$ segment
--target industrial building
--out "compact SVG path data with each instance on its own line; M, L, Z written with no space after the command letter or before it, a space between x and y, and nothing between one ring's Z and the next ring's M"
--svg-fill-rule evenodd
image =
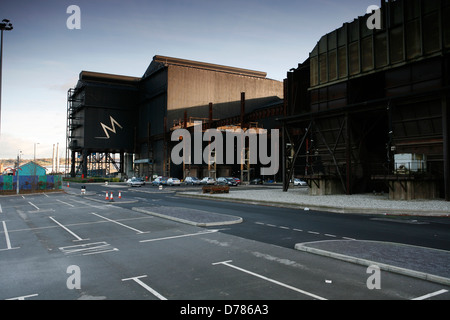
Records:
M236 127L245 129L252 128L271 128L275 126L275 118L283 115L283 83L266 78L266 73L244 69L162 56L155 56L142 77L131 77L82 71L76 87L68 91L67 106L67 157L71 163L71 176L107 176L115 172L122 176L132 175L150 177L154 175L175 176L181 178L188 176L206 176L225 175L245 171L248 180L252 171L248 166L222 166L218 168L211 160L199 165L175 166L171 163L170 152L175 142L171 141L171 132L177 128L192 128L195 121L202 121L202 129Z
M294 176L308 181L311 194L321 194L379 192L389 192L390 199L444 198L450 202L450 112L448 108L450 63L450 2L443 0L408 0L386 1L382 0L380 8L381 28L369 28L367 21L373 14L362 16L323 36L310 53L308 59L289 72L286 81L286 116L279 118L283 125L283 164L284 190L289 189L289 180Z

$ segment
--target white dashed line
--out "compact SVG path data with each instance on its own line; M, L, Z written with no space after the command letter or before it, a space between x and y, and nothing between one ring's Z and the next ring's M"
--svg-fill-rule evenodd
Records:
M261 222L255 222L255 224L263 226L279 228L279 229L290 230L298 232L306 232L310 234L318 235L322 235L327 237L336 238L340 238L339 236L332 234L327 234L329 233L322 234L318 232L314 231L307 231L309 230L303 231L305 230L295 228L291 228L284 226L279 226L271 224L269 224ZM353 238L345 237L341 237L342 239L351 240L356 240Z

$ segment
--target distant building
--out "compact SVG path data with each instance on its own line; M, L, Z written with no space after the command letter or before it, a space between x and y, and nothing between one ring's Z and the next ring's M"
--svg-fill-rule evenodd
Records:
M203 176L213 174L207 164L188 168L171 165L170 157L172 145L170 135L175 128L192 128L194 121L203 121L204 129L236 125L246 128L257 125L266 128L274 128L276 116L283 115L283 82L268 79L264 72L162 56L155 56L143 76L139 78L85 71L81 72L76 87L68 91L67 132L67 165L72 176L109 176L116 172L128 176L145 176L162 175L183 177L187 175ZM232 168L222 168L224 175L231 174Z
M19 175L26 176L41 176L46 175L46 169L38 164L32 161L29 162L21 166L20 167Z

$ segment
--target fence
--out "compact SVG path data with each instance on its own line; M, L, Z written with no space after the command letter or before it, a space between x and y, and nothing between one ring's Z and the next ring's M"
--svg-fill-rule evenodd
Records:
M19 193L27 193L42 192L58 190L62 190L62 175L53 175L31 176L20 175L18 176L0 175L0 194L12 194L17 193L17 178L19 178Z

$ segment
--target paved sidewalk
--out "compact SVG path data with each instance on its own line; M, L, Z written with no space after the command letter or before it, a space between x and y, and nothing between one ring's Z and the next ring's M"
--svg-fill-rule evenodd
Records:
M238 188L231 188L230 194L203 194L200 192L180 192L176 194L181 196L203 198L218 200L231 201L282 207L299 208L297 209L345 213L373 214L390 215L434 216L450 216L450 203L442 200L417 200L409 201L389 200L387 195L362 194L350 195L309 196L307 188L290 188L288 192L283 192L281 188L242 190Z
M448 251L421 247L395 243L374 241L352 240L328 240L322 241L296 244L295 249L311 253L362 265L367 266L377 265L382 270L388 271L429 281L445 285L450 286L450 271L449 267L450 259L450 252Z

